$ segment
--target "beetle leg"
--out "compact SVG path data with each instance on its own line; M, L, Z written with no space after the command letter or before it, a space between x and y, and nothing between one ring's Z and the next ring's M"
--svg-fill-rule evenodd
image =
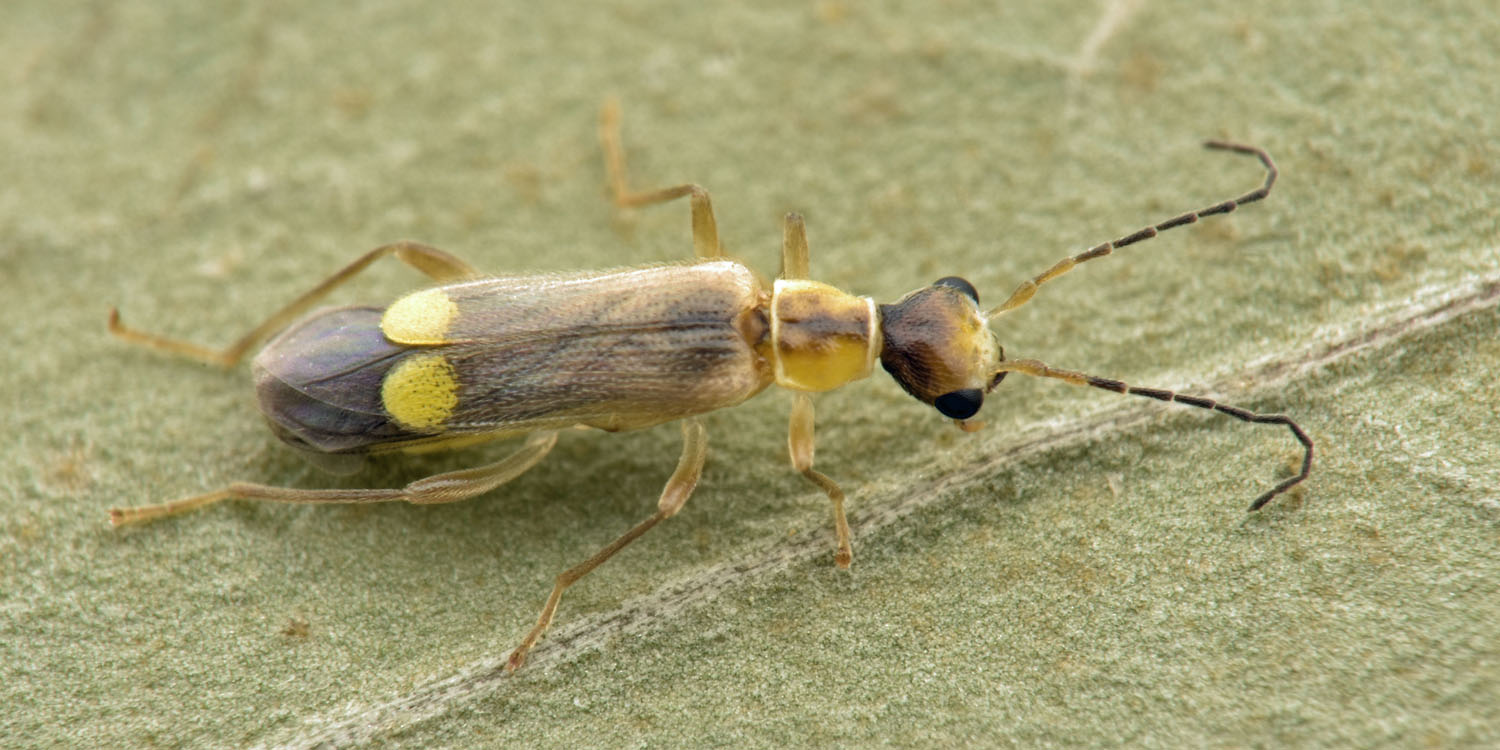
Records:
M825 492L832 503L837 539L835 561L839 568L848 568L852 561L852 551L849 528L844 509L844 494L837 484L828 477L812 469L815 448L814 427L814 410L811 398L807 393L795 393L789 428L788 444L792 462L795 469Z
M778 278L785 279L804 279L810 277L809 249L803 217L796 213L788 213L785 217L781 272Z
M677 467L664 487L655 513L597 552L593 556L558 575L553 588L533 628L509 657L507 671L513 671L523 665L529 652L552 622L561 597L565 590L661 521L674 515L682 508L699 481L707 452L706 432L700 420L690 417L682 421L684 445Z
M709 195L705 188L692 183L654 190L637 192L627 186L625 156L620 137L620 109L618 101L612 98L606 101L601 111L599 133L613 200L618 207L630 207L654 204L690 196L692 226L695 256L701 259L719 258L724 256L718 237L716 223Z
M225 368L231 368L251 349L274 333L284 328L330 292L379 259L392 255L440 283L478 277L480 273L467 263L442 250L415 242L399 242L382 246L369 251L275 313L231 345L221 350L212 349L185 341L144 332L127 326L122 323L117 309L111 309L108 326L111 333L129 342Z
M487 492L517 477L540 461L555 445L557 432L540 432L529 436L523 446L499 461L478 467L439 474L416 480L401 489L332 489L310 490L237 482L214 492L156 505L110 509L111 524L115 526L148 522L156 519L189 511L229 499L247 499L294 503L363 503L405 501L417 504L445 503L467 499Z

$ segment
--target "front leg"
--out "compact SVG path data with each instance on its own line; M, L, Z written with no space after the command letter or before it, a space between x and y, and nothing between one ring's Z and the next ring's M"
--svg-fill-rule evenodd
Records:
M810 395L804 393L795 393L789 427L788 444L793 467L806 478L825 492L832 503L837 540L835 560L838 567L847 569L852 561L851 536L844 508L845 495L836 483L828 477L812 469L815 448L814 427L814 410Z

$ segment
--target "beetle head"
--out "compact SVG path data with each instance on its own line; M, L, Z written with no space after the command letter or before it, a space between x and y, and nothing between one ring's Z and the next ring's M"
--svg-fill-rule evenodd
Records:
M883 339L880 357L882 365L909 394L963 425L980 410L985 394L999 384L1005 373L995 374L995 365L1003 359L1003 351L989 330L988 321L978 306L978 295L972 284L960 277L947 277L909 293L896 302L879 306Z

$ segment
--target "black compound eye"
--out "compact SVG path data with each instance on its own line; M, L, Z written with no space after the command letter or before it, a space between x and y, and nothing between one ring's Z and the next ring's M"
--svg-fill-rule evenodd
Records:
M934 404L938 411L946 417L953 419L967 419L975 415L981 409L984 393L978 389L963 389L945 394L935 399Z
M968 280L955 276L948 276L940 279L934 282L932 286L945 286L953 288L959 291L972 300L973 300L977 306L979 300L977 290Z

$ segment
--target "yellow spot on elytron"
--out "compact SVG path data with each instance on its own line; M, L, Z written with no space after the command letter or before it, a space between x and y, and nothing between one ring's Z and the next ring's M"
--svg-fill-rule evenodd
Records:
M408 294L392 303L383 314L381 322L382 333L393 343L418 346L449 343L447 334L452 323L458 316L458 308L442 288L433 288Z
M408 357L389 372L383 382L381 396L386 410L401 426L417 430L429 430L439 427L453 412L458 403L458 385L454 368L443 355L434 353L417 353Z

